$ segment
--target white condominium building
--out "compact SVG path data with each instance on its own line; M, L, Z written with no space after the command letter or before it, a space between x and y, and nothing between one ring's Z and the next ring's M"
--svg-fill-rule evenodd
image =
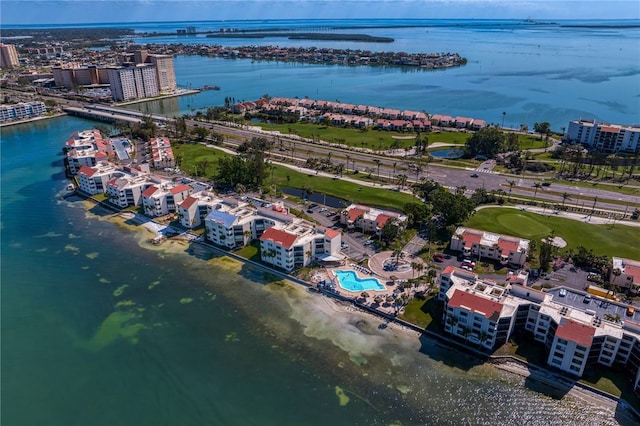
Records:
M605 152L625 152L634 153L640 151L640 124L629 126L599 122L592 120L581 119L572 121L569 124L566 137L570 142L585 145L593 149Z
M157 96L160 94L155 67L149 64L139 64L126 67L109 68L108 72L110 88L115 101L126 101L134 99Z
M162 184L149 186L142 194L142 203L146 215L153 217L157 217L176 212L177 206L187 198L194 189L190 186L183 184L162 183Z
M390 210L384 210L362 205L352 204L343 210L340 216L340 223L350 228L354 228L379 235L382 229L389 220L394 220L399 227L404 227L407 220L407 216Z
M169 138L167 137L159 137L157 138L153 138L149 141L149 145L151 149L154 168L164 168L168 167L171 168L175 166L175 161Z
M123 167L117 172L113 174L107 184L105 192L110 202L121 208L125 208L129 206L139 206L142 202L142 193L153 183L149 174L136 169L131 169L127 167Z
M257 212L256 208L244 202L240 203L227 202L220 204L206 216L205 221L206 232L207 238L215 244L230 249L242 247L255 238L254 220Z
M174 68L173 55L148 54L146 60L155 66L156 75L158 83L158 88L161 94L169 94L174 92L177 88L175 73Z
M178 204L178 209L177 211L180 222L182 226L192 229L202 225L209 213L220 206L225 201L209 191L204 190L190 194L185 200Z
M636 391L640 390L640 324L636 319L636 313L627 306L575 290L559 288L543 292L520 284L498 283L488 280L479 280L476 274L453 267L446 267L441 276L441 284L438 299L444 301L443 320L445 332L457 338L466 345L490 351L505 343L515 331L525 332L548 349L547 362L549 366L578 377L582 376L586 369L598 365L606 367L619 366L624 368L636 377Z
M319 260L328 256L339 261L343 256L339 253L341 245L341 233L335 230L318 227L306 222L300 220L287 224L277 224L265 230L260 238L261 246L261 258L264 262L288 271L307 266L315 259Z
M497 234L475 229L463 227L458 227L452 236L450 246L451 250L462 252L466 256L481 258L482 257L499 261L503 264L510 264L523 266L526 261L529 250L529 240L522 239L510 236Z
M22 102L15 104L10 104L0 105L0 122L23 119L46 114L46 108L44 102L38 101L32 102Z
M93 167L99 162L106 161L109 155L112 151L111 144L105 140L97 129L75 132L67 141L64 149L66 153L69 171L73 175L77 173L81 166L86 166Z

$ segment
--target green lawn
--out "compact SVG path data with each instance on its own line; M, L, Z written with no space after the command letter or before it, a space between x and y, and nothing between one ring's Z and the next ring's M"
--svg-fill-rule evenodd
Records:
M273 170L273 181L270 175L265 183L269 185L275 183L278 188L286 187L302 189L306 188L332 196L353 202L382 207L402 209L406 203L416 201L414 197L408 194L384 189L365 186L339 179L327 178L301 172L281 166L275 166ZM198 175L210 178L217 172L217 162L219 158L230 155L216 149L199 144L177 144L173 147L176 158L181 157L180 169L192 176L197 163L203 160L207 160L206 172ZM364 177L364 173L354 176L360 179Z
M404 308L404 312L399 317L411 323L425 328L432 331L439 331L440 319L442 315L442 309L436 298L437 292L434 291L434 293L425 299L417 298L417 297L410 300Z
M373 187L364 186L344 180L323 177L312 174L303 173L280 166L276 166L273 175L273 180L278 187L304 188L308 188L316 192L344 199L350 202L359 203L375 206L392 208L401 210L407 202L416 202L416 199L411 195L404 193ZM267 182L272 182L270 177Z
M207 163L205 172L198 171L198 176L212 177L217 171L217 165L218 159L231 155L217 149L209 148L199 143L197 144L176 144L171 146L174 153L175 158L180 160L180 169L189 175L194 175L197 163L206 160Z
M466 225L473 228L531 239L539 240L549 235L552 230L567 242L567 248L574 248L581 246L592 249L596 255L602 255L632 258L637 258L637 249L640 245L640 228L620 225L595 225L569 219L553 216L546 216L509 208L486 208L478 211L470 218Z
M327 142L344 144L349 146L379 150L391 149L395 141L396 148L414 147L417 134L412 132L397 132L369 129L363 130L305 123L281 124L253 123L250 125L261 127L265 130L277 130L284 134L295 134L307 138L318 138ZM429 132L420 134L422 139L428 138L428 145L438 142L463 145L471 135L470 133L456 132L448 132Z

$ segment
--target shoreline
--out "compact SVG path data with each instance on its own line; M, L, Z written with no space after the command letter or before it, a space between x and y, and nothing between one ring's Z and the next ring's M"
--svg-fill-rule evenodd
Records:
M51 114L53 115L38 116L15 121L8 122L4 123L0 123L0 128L12 126L21 124L25 124L43 120L46 120L63 116L68 115L66 112L60 112L62 113Z
M327 291L318 291L317 295L310 292L301 293L291 297L297 301L309 297L316 302L304 307L335 319L339 313L346 325L355 315L358 320L372 321L377 324L382 319L379 327L392 332L381 337L394 340L400 339L401 335L414 339L426 338L450 350L457 350L461 353L482 359L483 364L528 380L533 380L543 385L557 390L564 389L566 395L605 406L615 412L626 411L631 422L640 420L640 413L622 398L605 392L586 384L571 380L561 375L557 375L544 367L533 364L513 356L496 356L479 352L463 346L444 335L440 335L430 332L396 317L361 304L356 301L357 296L351 299L343 295ZM160 245L155 245L150 241L163 234L166 229L173 230L170 226L160 224L151 219L137 213L120 211L90 197L78 196L91 203L99 205L114 213L105 217L95 216L100 220L105 220L132 230L140 229L140 242L142 248L154 250L162 250L173 253L183 253L190 244L197 244L206 250L217 253L239 265L248 265L277 276L281 280L292 285L297 289L305 288L309 290L314 289L313 284L221 249L203 241L202 238L185 231L165 240ZM292 314L292 318L304 326L303 319ZM334 341L333 343L352 355L346 348ZM234 270L236 266L229 265L224 269ZM126 220L132 220L135 224L126 224ZM290 303L290 308L294 308L296 304ZM312 334L307 337L319 337ZM215 267L223 267L215 263Z

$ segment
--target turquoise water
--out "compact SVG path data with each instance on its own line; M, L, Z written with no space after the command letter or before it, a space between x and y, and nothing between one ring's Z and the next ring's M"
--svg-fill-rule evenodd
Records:
M198 244L186 247L150 246L147 236L108 220L110 213L74 200L59 200L67 184L62 169L62 145L72 132L92 127L92 122L66 117L0 129L0 220L1 286L0 312L2 408L0 422L4 425L309 425L512 425L602 425L631 424L620 407L617 412L569 395L559 399L547 395L548 388L500 371L417 335L399 333L377 318L341 309L330 300L293 286L275 282L261 271L231 264ZM530 94L532 121L577 114L577 109L623 119L638 116L637 71L621 72L637 66L636 32L568 29L554 33L541 29L527 33L450 27L440 30L397 29L397 35L406 32L405 43L421 50L438 50L447 45L472 51L476 39L482 62L453 73L425 73L256 63L180 56L175 62L180 84L218 84L222 90L150 104L169 113L222 104L225 96L252 99L265 93L286 96L320 95L324 98L421 109L451 105L453 111L480 111L501 120L503 110L508 111L504 125L527 109L522 93ZM604 40L623 49L604 52ZM542 71L538 74L523 71L534 64ZM535 56L535 39L541 44L541 57ZM526 58L527 67L513 59ZM512 68L513 74L503 75L505 68ZM573 41L576 49L565 49Z
M612 411L570 396L559 400L538 392L545 388L479 363L417 335L398 333L377 318L351 311L315 308L334 304L331 300L290 285L278 284L258 270L221 263L218 256L197 245L170 250L167 246L154 247L146 242L150 237L106 220L110 213L92 206L88 212L78 200L62 201L58 197L67 185L62 170L61 145L73 131L87 128L93 123L68 117L1 129L1 279L0 322L2 341L2 407L0 422L4 425L194 425L381 425L612 424L626 423Z
M340 287L351 292L356 292L370 290L385 290L385 286L381 284L377 278L360 278L354 271L348 270L333 270L338 280Z

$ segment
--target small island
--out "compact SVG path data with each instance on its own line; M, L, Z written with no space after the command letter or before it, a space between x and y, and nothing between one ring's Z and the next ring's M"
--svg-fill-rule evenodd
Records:
M372 36L365 34L352 34L330 33L307 32L303 33L265 32L233 31L235 32L225 32L209 34L205 37L212 38L256 38L279 37L286 37L292 40L319 40L342 41L368 42L385 43L391 43L395 41L393 38L387 37Z

